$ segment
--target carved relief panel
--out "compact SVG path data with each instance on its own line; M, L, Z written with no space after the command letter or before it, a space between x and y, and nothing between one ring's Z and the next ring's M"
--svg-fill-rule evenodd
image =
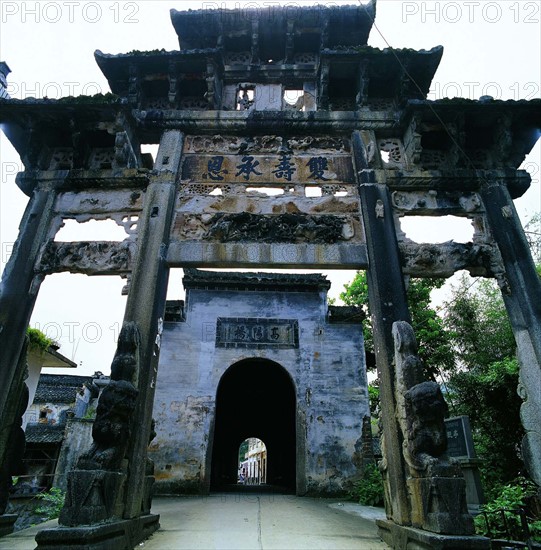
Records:
M217 261L216 255L232 253L230 243L267 245L275 249L285 244L312 248L310 265L343 263L348 255L344 246L364 244L364 236L359 211L359 200L355 183L349 140L335 137L286 137L272 135L247 138L228 136L186 136L180 190L172 230L172 241L185 252L190 249L195 264L194 252L199 247L198 264ZM286 265L305 264L305 251L287 253ZM267 263L258 252L254 258ZM275 265L281 262L270 259L268 264ZM207 243L214 247L210 253ZM351 261L357 261L353 253Z

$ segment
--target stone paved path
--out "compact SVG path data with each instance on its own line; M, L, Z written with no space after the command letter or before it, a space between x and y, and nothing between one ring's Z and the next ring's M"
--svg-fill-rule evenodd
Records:
M288 495L266 494L242 494L224 493L203 497L155 498L153 502L153 512L160 514L161 529L138 547L142 550L208 550L212 549L251 550L305 549L310 550L375 550L389 548L378 538L374 517L381 517L382 511L335 500L303 498ZM19 550L35 548L34 536L39 528L35 527L11 536L0 539L0 549Z

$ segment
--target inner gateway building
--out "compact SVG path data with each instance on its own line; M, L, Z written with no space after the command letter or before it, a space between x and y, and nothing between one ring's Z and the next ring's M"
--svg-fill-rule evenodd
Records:
M204 492L236 483L239 447L244 438L257 437L265 443L267 450L267 483L302 494L334 494L346 492L359 477L363 464L371 455L364 456L363 436L371 445L371 433L363 434L363 420L370 417L361 321L363 316L361 308L332 306L327 305L328 280L317 274L303 275L211 272L187 269L183 280L186 302L167 302L154 405L155 430L157 434L149 449L149 456L155 463L156 493Z

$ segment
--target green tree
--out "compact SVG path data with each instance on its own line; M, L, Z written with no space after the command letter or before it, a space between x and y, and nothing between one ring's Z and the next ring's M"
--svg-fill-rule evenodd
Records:
M516 358L516 345L500 292L493 281L481 280L475 284L463 276L458 287L453 290L451 300L445 304L445 324L452 341L459 367L449 378L447 386L455 414L469 415L477 453L483 461L481 469L488 498L497 493L502 485L516 478L523 471L520 456L520 444L523 434L519 413L521 400L517 393L519 367Z
M408 302L412 320L412 325L415 332L419 348L419 355L424 364L426 378L435 379L437 374L441 371L451 371L454 366L454 359L448 335L445 330L442 319L438 314L438 310L432 307L430 303L430 295L432 290L439 288L444 284L445 279L411 279L408 286L407 293ZM351 283L345 285L345 291L340 294L340 298L347 305L361 306L367 314L366 319L363 323L363 331L367 356L367 364L369 368L375 366L373 341L368 298L368 288L366 272L359 271Z
M248 451L249 444L247 439L241 443L241 444L239 448L238 458L238 462L239 464L245 460L245 455Z
M538 212L531 217L524 227L526 237L528 241L533 259L536 264L538 273L541 275L541 212Z

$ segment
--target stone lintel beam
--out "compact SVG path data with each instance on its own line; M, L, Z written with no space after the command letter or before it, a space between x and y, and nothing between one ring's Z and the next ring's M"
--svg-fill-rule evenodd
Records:
M445 190L475 191L479 190L485 181L492 181L496 180L507 187L512 198L516 199L523 195L530 186L531 177L527 171L511 169L475 170L457 169L453 170L375 170L378 183L385 183L392 191L399 190L432 189L436 190L440 189Z
M127 241L120 242L101 241L87 242L48 242L41 254L36 267L36 271L43 275L62 272L78 273L88 275L124 275L131 271L132 261L136 247L135 241Z
M367 253L365 244L324 244L256 243L252 242L234 243L222 243L195 241L172 241L168 249L167 262L170 267L245 268L283 268L326 269L366 269L368 265Z
M332 132L340 131L349 132L358 127L380 130L397 130L397 123L392 114L387 112L357 111L330 112L322 111L311 112L271 111L193 111L166 110L162 111L139 111L135 114L143 127L149 129L178 129L191 133L209 134L234 132L252 132L259 128L264 129L266 133L282 133L286 126L288 131L301 133Z
M16 183L23 192L30 196L36 187L46 185L53 187L58 191L75 190L81 190L91 188L133 188L134 190L145 189L149 181L149 170L143 169L124 169L120 175L113 175L113 170L87 170L77 169L75 170L50 170L46 171L34 170L19 172L16 177Z
M434 189L396 190L392 192L392 202L394 210L400 214L413 215L425 215L429 216L442 215L477 215L483 212L482 202L478 194L474 192L454 191L443 189L434 190Z
M414 277L449 277L459 270L468 270L472 276L494 277L491 267L494 255L494 250L492 246L486 244L466 243L457 243L450 241L445 243L434 244L407 242L398 243L402 259L403 273Z
M296 66L292 67L280 64L274 65L266 65L253 70L244 67L238 68L230 65L226 68L224 77L227 84L232 84L240 82L260 81L262 74L266 80L279 82L298 81L314 81L314 73L313 69L304 68ZM224 113L229 111L220 111Z

